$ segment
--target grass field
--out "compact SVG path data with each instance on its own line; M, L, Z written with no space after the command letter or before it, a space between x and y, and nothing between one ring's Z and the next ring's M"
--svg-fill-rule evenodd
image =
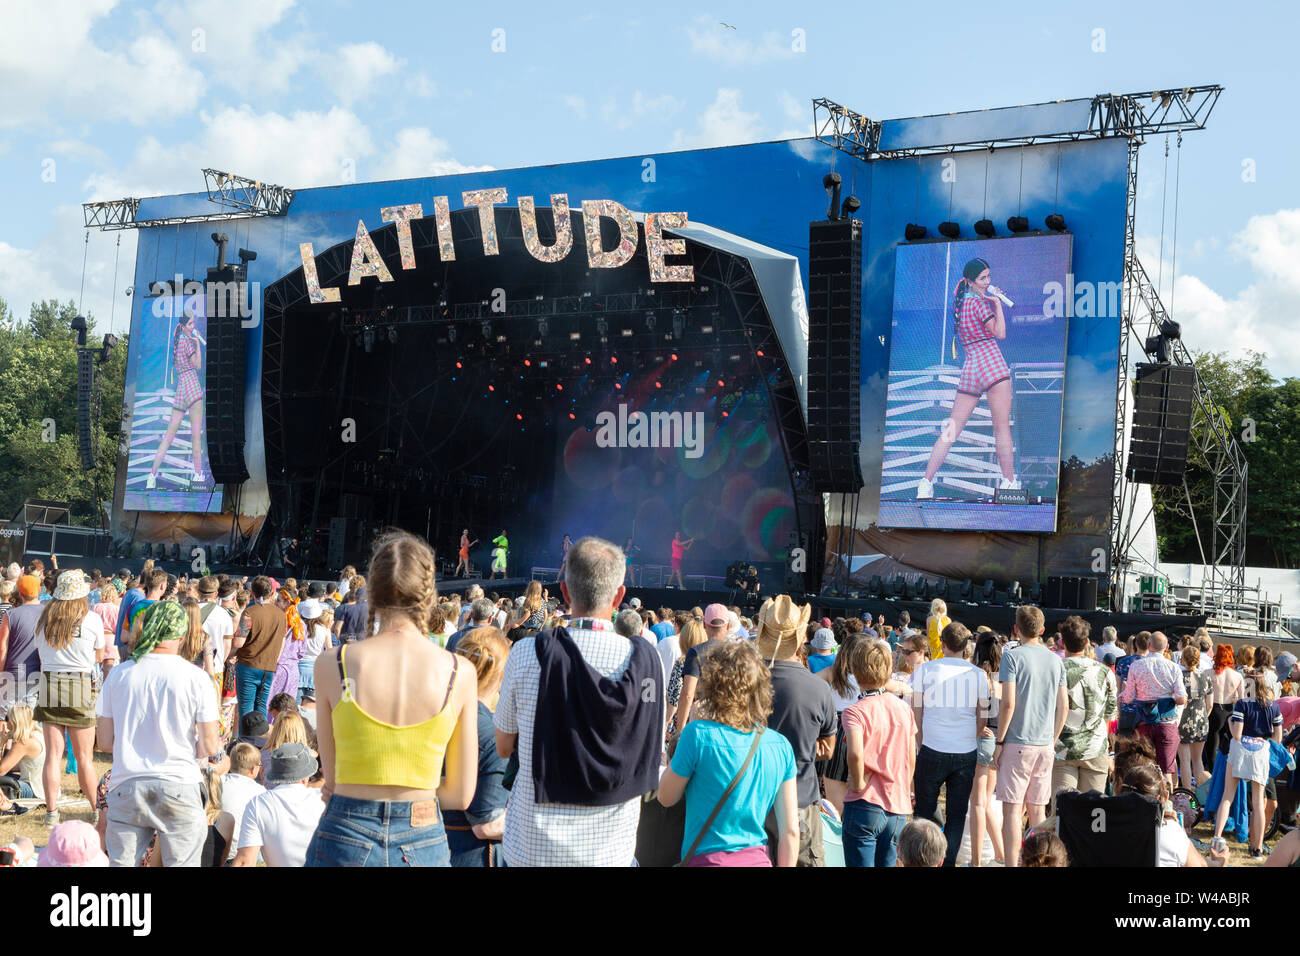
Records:
M0 817L0 844L8 843L17 836L27 836L39 848L44 847L48 839L48 830L44 824L44 810L34 810L20 817ZM1264 860L1252 860L1245 845L1228 840L1229 865L1233 867L1251 867L1262 866ZM75 775L68 774L63 777L62 800L66 803L83 801ZM89 822L93 821L93 810L88 807L73 810L65 806L61 810L61 817L65 820L79 819ZM1192 836L1207 844L1213 835L1213 822L1205 821L1196 826ZM97 778L109 769L111 762L109 755L97 752L94 760Z

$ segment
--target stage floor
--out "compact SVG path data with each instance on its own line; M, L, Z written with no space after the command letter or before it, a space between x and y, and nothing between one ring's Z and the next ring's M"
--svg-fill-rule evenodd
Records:
M1020 505L997 504L988 502L930 501L897 501L881 500L879 507L878 526L883 529L904 528L986 531L995 528L1028 532L1054 532L1056 504ZM1014 514L1018 526L1013 529L1006 527L1010 514Z

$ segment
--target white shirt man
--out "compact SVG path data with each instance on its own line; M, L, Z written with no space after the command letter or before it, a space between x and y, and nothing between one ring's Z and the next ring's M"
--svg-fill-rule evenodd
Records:
M248 803L255 797L267 791L254 778L260 767L260 752L251 744L244 742L232 747L230 771L222 777L222 811L217 822L218 831L227 842L228 847L227 860L233 860L236 855L238 839L244 812Z
M321 789L309 786L307 781L316 771L318 763L304 744L292 743L283 745L272 754L271 765L267 773L268 790L253 797L245 807L239 831L238 850L232 867L255 866L259 852L268 867L302 867L306 861L308 847L325 807Z

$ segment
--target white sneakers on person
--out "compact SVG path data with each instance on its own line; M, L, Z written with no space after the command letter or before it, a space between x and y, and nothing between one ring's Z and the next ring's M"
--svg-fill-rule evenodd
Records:
M923 476L919 482L917 487L916 500L926 500L933 499L934 493L933 482Z
M146 484L145 486L147 490L155 490L157 482L157 475L151 472L146 476Z
M1000 490L1022 490L1022 485L1018 478L1013 476L1013 478L1009 479L1002 477L999 486Z

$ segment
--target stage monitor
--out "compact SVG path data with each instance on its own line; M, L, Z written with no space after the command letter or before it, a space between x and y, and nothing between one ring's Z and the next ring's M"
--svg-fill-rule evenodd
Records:
M1078 294L1071 275L1072 235L1064 233L992 239L906 244L897 246L879 520L879 527L983 531L1052 532L1056 529L1067 323Z
M205 401L207 324L204 294L187 295L166 295L144 299L144 309L138 327L139 342L132 342L131 351L136 363L128 370L127 394L133 394L123 507L127 510L170 512L221 512L222 488L211 481L206 444ZM198 442L198 472L195 468L194 441Z

